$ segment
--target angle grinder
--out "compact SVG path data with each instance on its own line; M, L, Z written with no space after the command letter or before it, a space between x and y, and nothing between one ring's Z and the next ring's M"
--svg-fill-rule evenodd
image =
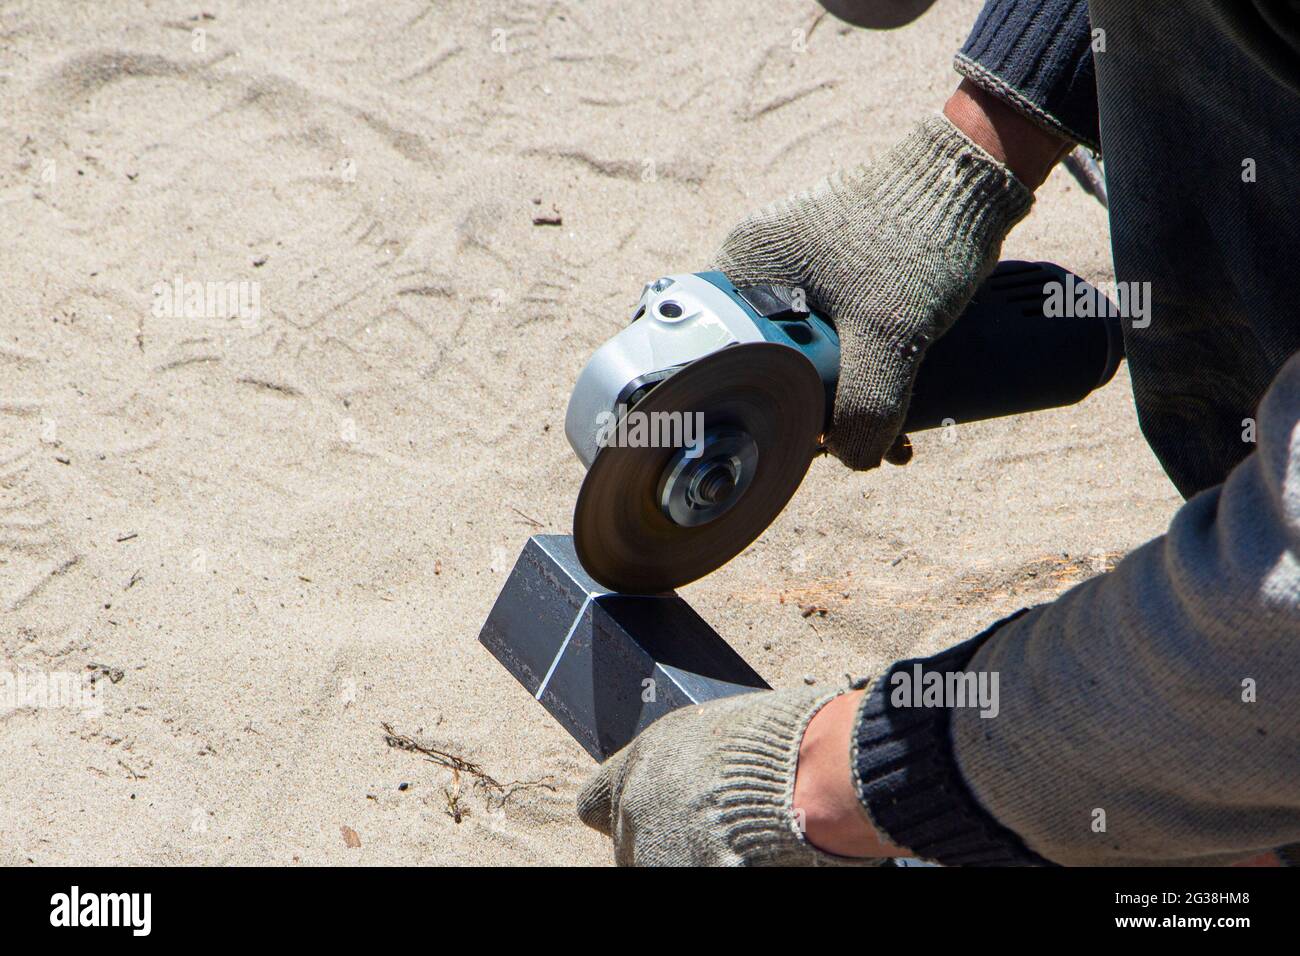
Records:
M629 324L595 353L579 375L566 412L565 435L587 471L574 512L574 543L580 564L600 585L631 595L670 591L714 571L748 547L780 513L800 485L813 457L825 448L839 373L839 340L832 322L808 308L800 290L770 285L736 287L720 272L667 275L646 285ZM1112 378L1124 353L1117 311L1098 293L1087 317L1047 317L1046 297L1091 287L1056 264L1004 260L990 275L951 330L929 347L919 369L904 426L907 432L1074 404Z

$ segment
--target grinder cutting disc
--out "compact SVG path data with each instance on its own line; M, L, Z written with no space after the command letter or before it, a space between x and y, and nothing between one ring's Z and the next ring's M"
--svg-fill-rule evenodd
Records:
M617 592L648 594L671 590L712 572L746 548L775 519L798 488L818 447L825 414L824 386L812 363L796 349L775 343L761 342L730 346L693 362L658 385L624 416L630 426L636 413L650 413L643 419L652 435L667 413L701 413L705 439L701 456L687 459L680 447L630 447L608 443L596 456L579 492L574 517L574 541L579 560L593 579ZM707 503L708 507L693 507L691 501Z

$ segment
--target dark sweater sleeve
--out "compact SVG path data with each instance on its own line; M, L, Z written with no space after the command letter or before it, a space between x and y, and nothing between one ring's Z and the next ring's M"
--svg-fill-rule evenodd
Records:
M853 737L852 767L859 795L877 829L916 855L949 866L1043 866L1052 864L1027 848L1020 838L984 810L967 786L954 758L950 732L951 709L943 706L913 706L912 684L922 685L935 674L946 681L946 675L966 672L968 663L987 639L1002 625L1024 614L1023 610L995 624L972 639L926 659L897 661L864 697Z
M1086 0L987 0L970 34L955 60L955 70L977 85L1000 98L1046 128L1095 150L1099 149L1098 114L1091 31Z

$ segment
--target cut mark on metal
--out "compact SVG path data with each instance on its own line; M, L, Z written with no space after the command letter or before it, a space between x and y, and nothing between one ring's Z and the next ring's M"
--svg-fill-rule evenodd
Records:
M575 618L548 669L535 695L536 700L541 701L552 676L567 648L577 628L584 618L588 608L592 601L597 595L593 593L588 593Z

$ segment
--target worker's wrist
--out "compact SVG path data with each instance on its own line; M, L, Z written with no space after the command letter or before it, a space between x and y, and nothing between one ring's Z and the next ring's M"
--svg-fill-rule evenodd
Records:
M1030 190L1035 190L1046 178L1053 167L1071 146L1068 140L1036 124L993 94L964 79L945 105L943 112L950 122L996 160L1004 165Z
M824 852L846 857L890 857L907 855L908 851L885 840L876 832L859 800L851 765L852 735L863 692L855 691L835 698L824 705L809 722L800 744L793 799L796 818L807 841Z
M977 651L1028 608L995 623L971 639L926 658L897 660L862 698L853 732L852 761L856 789L877 831L887 839L910 848L913 855L945 865L1052 865L1029 849L1017 834L999 822L973 795L955 756L950 728L954 710L969 707L972 675L975 679L974 701L980 703L978 676L968 669Z

